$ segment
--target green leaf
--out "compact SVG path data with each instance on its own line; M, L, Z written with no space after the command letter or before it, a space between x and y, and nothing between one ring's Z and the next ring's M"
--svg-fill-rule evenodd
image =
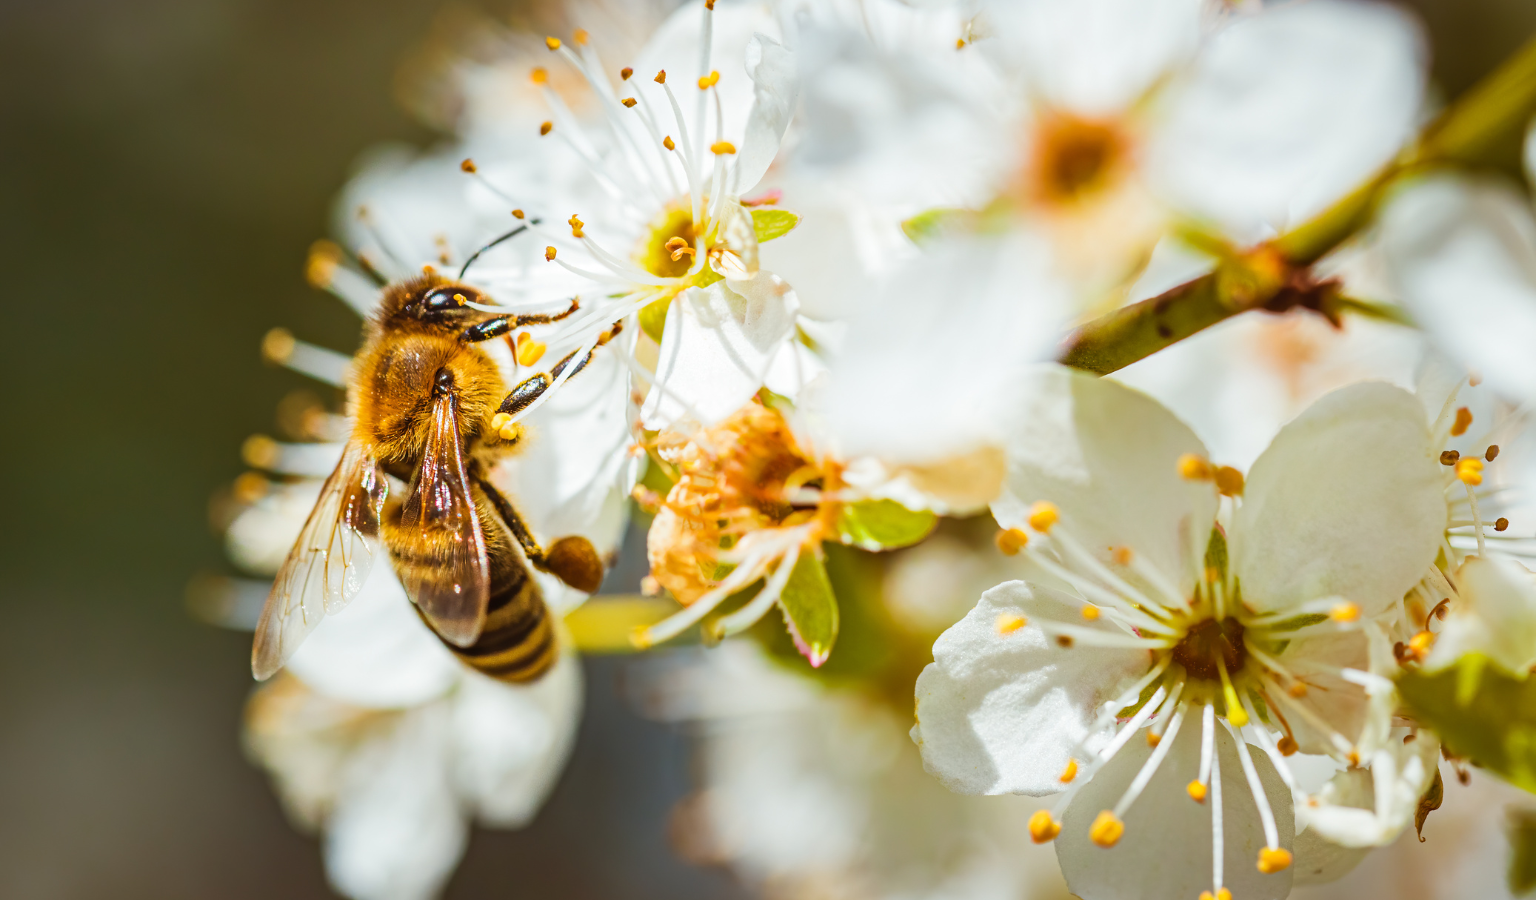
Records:
M1526 894L1536 887L1536 810L1524 809L1511 809L1509 815L1509 827L1508 834L1512 847L1512 856L1508 876L1511 892L1516 895Z
M938 208L921 213L902 222L901 227L908 238L918 245L923 245L946 235L968 231L974 226L977 216L973 211L955 208Z
M779 599L786 623L797 648L814 667L820 667L830 655L839 627L839 609L824 564L813 549L806 548L799 556Z
M773 240L786 234L797 226L801 216L787 210L772 208L751 210L756 240L761 243Z
M1409 669L1397 679L1399 693L1412 715L1438 733L1450 755L1468 760L1495 773L1525 790L1536 792L1536 679L1518 679L1501 671L1478 653L1463 657L1455 667L1432 674Z
M913 511L892 499L856 501L843 506L837 523L840 542L871 551L888 550L912 545L926 538L938 523L938 516L930 511Z
M655 301L642 308L638 314L639 323L644 333L652 338L658 344L662 341L666 319L672 300L670 296Z

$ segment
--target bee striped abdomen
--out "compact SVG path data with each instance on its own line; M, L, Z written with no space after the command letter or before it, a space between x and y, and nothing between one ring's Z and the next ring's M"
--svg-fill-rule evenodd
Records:
M450 647L453 652L468 665L493 678L513 683L532 681L547 672L556 661L557 648L552 619L537 584L517 559L513 558L510 565L495 566L485 626L478 641L468 648Z

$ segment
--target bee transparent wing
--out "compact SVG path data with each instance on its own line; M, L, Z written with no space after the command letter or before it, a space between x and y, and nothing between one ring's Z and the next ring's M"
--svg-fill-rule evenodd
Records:
M472 646L483 631L489 595L489 566L486 544L463 459L463 450L457 424L456 401L450 395L436 399L432 408L433 422L420 468L401 509L401 527L419 529L418 559L395 561L405 589L438 635L457 646Z
M291 551L277 575L257 623L252 656L253 673L259 681L269 677L282 667L325 614L337 612L359 593L371 569L374 539L378 536L380 516L387 492L387 480L376 462L360 445L348 444L337 467L328 478Z

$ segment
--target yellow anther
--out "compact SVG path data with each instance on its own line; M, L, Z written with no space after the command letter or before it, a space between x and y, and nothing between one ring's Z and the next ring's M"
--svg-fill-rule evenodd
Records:
M512 423L508 423L499 429L498 433L501 439L505 441L511 441L516 438L520 430L519 425Z
M1202 803L1205 801L1207 794L1207 786L1199 780L1192 780L1187 786L1187 793L1195 802Z
M557 252L555 247L546 245L545 254L546 261L552 261L556 258Z
M736 153L736 148L732 143L725 141L720 141L712 144L710 148L711 152L717 155L731 155Z
M1149 729L1146 733L1146 739L1149 747L1155 748L1160 742L1162 738L1162 735Z
M1188 480L1211 480L1214 476L1214 472L1210 463L1204 458L1192 453L1185 453L1179 457L1177 464L1179 475Z
M623 67L620 72L621 80L627 81L632 77L633 73L632 67Z
M550 51L558 50L562 46L562 42L557 38L551 36L545 38L545 44Z
M548 80L548 70L542 67L534 67L531 72L531 80L536 84L546 84Z
M1049 811L1042 809L1035 812L1031 817L1028 824L1030 834L1033 841L1038 844L1049 842L1059 835L1061 828L1061 824L1053 819Z
M1038 532L1047 533L1060 519L1059 508L1054 504L1048 501L1038 501L1032 505L1027 521L1029 526Z
M1089 837L1094 843L1103 848L1112 848L1123 835L1125 827L1123 822L1109 810L1102 810L1089 828Z
M1199 900L1232 900L1232 894L1226 887L1221 887L1214 895L1209 891L1203 891L1199 896Z
M1504 532L1509 526L1509 520L1505 517L1501 517L1495 521L1494 530L1497 532Z
M1426 656L1434 641L1436 635L1424 629L1413 636L1408 643L1408 648L1418 659L1422 659Z
M1065 784L1070 783L1074 780L1078 773L1078 765L1075 759L1069 758L1061 776L1060 781Z
M461 170L467 173L473 174L477 172L477 167L471 158L465 158L460 165Z
M584 237L583 228L584 224L579 218L577 214L573 214L568 221L568 225L571 227L573 237L580 238Z
M1356 621L1360 618L1361 611L1358 605L1352 602L1342 602L1332 607L1329 613L1329 618L1336 622L1343 623L1348 623Z
M1017 528L1013 528L998 531L995 537L995 542L999 551L1008 556L1015 556L1028 544L1029 538L1027 532Z
M1462 458L1456 463L1455 472L1458 479L1469 486L1479 486L1482 482L1482 474L1484 466L1483 460L1475 457Z
M269 330L263 338L261 344L261 353L266 360L275 363L285 363L291 358L296 346L296 340L290 331L284 328L279 327Z
M628 108L632 108L636 105L637 101L635 98L624 98L621 102L624 107Z
M1085 605L1081 611L1082 617L1086 620L1091 622L1099 619L1101 615L1101 611L1097 606L1091 605Z
M1220 466L1215 469L1214 478L1218 491L1223 495L1235 497L1242 495L1245 483L1243 474L1235 468L1228 466Z
M429 277L435 277L436 273L436 268L429 264L425 264L421 267L423 274Z
M255 468L269 468L276 463L280 452L279 446L272 438L259 434L251 436L244 441L241 448L241 457L246 464Z
M467 297L463 294L457 292L452 295L452 299L455 301L456 305L462 307L466 305L468 301Z
M705 6L706 10L713 11L715 4L716 0L705 0Z
M1464 435L1473 421L1473 415L1468 407L1459 407L1456 412L1456 416L1450 432L1450 436L1457 437Z
M519 209L512 209L512 215L516 218L520 220L525 218L525 214L523 210Z
M573 38L577 44L586 45L589 39L589 35L587 31L577 28L573 34Z
M544 121L540 127L540 136L547 136L552 131L554 126L552 121Z
M1358 767L1360 764L1360 757L1357 749L1352 749L1346 756L1347 760L1352 767Z
M532 366L540 360L546 351L547 347L545 343L534 340L524 332L518 338L516 355L518 363L523 366Z
M243 503L252 503L264 496L270 486L267 479L258 473L249 471L243 473L234 480L233 487L234 498Z
M1295 754L1299 749L1298 743L1291 736L1287 735L1280 738L1277 744L1277 749L1283 756L1288 757Z
M674 140L669 136L665 136L662 143L665 148L670 151L675 150L676 146Z
M1257 866L1258 870L1264 874L1271 874L1282 871L1290 866L1292 862L1292 853L1282 848L1272 848L1266 847L1260 849Z
M1129 566L1134 559L1134 552L1128 547L1118 547L1113 552L1113 558L1116 563L1123 566Z
M654 81L659 84L665 84L666 78L666 73L664 69L658 71L654 79Z
M314 242L311 246L305 268L305 279L314 287L323 289L329 286L343 256L343 252L338 245L330 241L321 239Z
M686 239L679 236L674 236L665 243L664 248L670 252L670 258L675 262L681 260L685 255L692 259L696 252Z
M713 86L718 83L720 76L719 72L716 70L707 75L698 79L698 85L701 90L705 90Z
M1308 687L1304 682L1298 681L1293 681L1287 689L1287 693L1294 698L1300 699L1306 696L1308 692Z
M1004 636L1009 635L1024 627L1027 623L1026 617L1012 613L1002 613L996 619L995 626L997 633Z
M958 38L956 41L956 49L963 49L966 45L966 41L962 38Z
M491 421L491 429L498 432L511 421L511 415L503 412L498 412L493 417Z

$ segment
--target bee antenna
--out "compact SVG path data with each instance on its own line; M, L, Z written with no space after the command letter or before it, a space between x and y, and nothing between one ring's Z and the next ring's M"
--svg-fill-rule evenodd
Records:
M531 219L528 224L522 225L488 242L473 253L462 266L457 276L458 280L462 280L465 274L472 264L484 253L498 245L526 231L530 225L536 225L540 223L540 219Z

